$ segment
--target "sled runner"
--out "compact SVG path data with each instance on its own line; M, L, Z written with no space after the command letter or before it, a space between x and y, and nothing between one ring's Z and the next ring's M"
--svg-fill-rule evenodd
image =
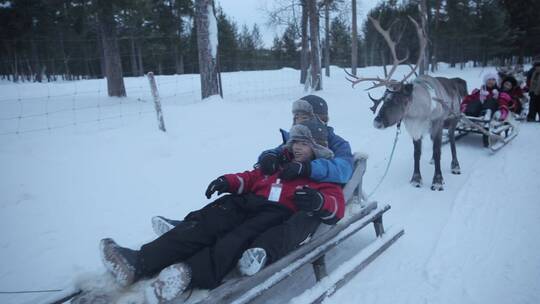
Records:
M196 290L188 302L193 303L248 303L254 300L283 280L293 275L306 264L311 264L317 282L315 286L319 293L311 302L318 303L344 285L404 234L404 229L398 229L385 233L382 217L384 213L390 209L389 205L378 206L378 202L370 201L362 190L362 181L366 168L367 158L361 154L355 153L355 169L351 179L345 186L343 190L347 205L346 216L334 226L322 225L311 240L286 256L251 276L244 277L230 276L218 287L207 292ZM377 238L351 260L342 262L348 262L348 268L340 271L337 277L336 272L328 273L326 267L325 254L369 224L373 224ZM115 289L108 292L97 290L74 289L70 296L63 295L61 299L47 303L63 303L71 299L71 303L83 303L87 304L113 302L122 297L122 294L129 293L141 288L134 286L125 290ZM182 295L169 303L185 303L186 296ZM121 303L144 303L144 299L137 299L136 301L122 300ZM325 277L332 278L331 284L324 280L325 284L319 285ZM149 281L136 283L141 287ZM140 297L144 297L144 292L139 292ZM354 266L349 264L354 260Z
M487 120L482 117L464 116L466 115L461 114L459 123L456 129L456 140L471 133L481 134L483 146L490 149L492 152L496 152L508 143L518 135L517 122L513 114L508 115L507 119L503 121L499 121L495 119ZM447 133L443 141L444 143L448 142Z
M518 132L513 115L509 115L507 119L503 121L497 121L496 119L486 120L481 117L473 117L462 115L460 118L460 122L456 128L457 132L474 133L481 134L482 138L483 146L488 148L492 151L495 152L501 148L517 136Z

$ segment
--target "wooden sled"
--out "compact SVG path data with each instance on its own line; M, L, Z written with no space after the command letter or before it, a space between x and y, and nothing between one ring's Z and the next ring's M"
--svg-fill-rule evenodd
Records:
M495 119L486 120L482 117L474 117L461 114L459 122L455 132L456 132L455 136L456 140L469 134L474 133L482 135L482 139L483 147L487 148L494 152L499 150L517 136L519 132L517 126L517 122L512 113L510 113L505 121L499 121ZM446 133L443 140L443 144L448 142L448 136Z
M343 190L348 207L355 207L350 204L357 204L358 211L353 214L349 214L336 225L322 227L324 231L319 231L309 242L278 261L270 265L251 277L241 277L230 280L209 292L206 297L195 303L249 303L283 280L291 276L304 265L311 264L318 285L328 274L326 267L325 254L333 248L368 225L373 224L377 238L369 247L368 252L364 252L363 256L356 260L356 265L344 272L342 276L327 288L321 288L321 294L312 301L318 303L338 289L351 279L404 234L404 229L398 229L386 233L383 226L383 214L390 209L389 205L378 206L378 202L370 201L362 190L362 181L366 168L367 157L356 152L355 157L355 169L352 177ZM183 303L179 301L171 303Z
M322 225L311 240L283 258L268 266L253 276L245 277L229 277L221 286L202 294L196 299L190 299L188 303L250 303L283 280L293 275L306 264L311 264L317 282L313 289L325 278L333 278L329 284L326 279L323 288L318 288L319 293L312 293L318 296L312 299L312 303L318 303L344 285L404 234L404 229L397 229L386 233L383 224L383 214L390 209L389 205L379 206L376 201L369 201L362 189L363 176L366 170L367 157L356 152L355 157L355 168L352 178L345 186L343 190L347 206L346 216L334 226ZM325 259L326 253L371 223L374 227L376 239L363 249L352 259L355 263L344 271L339 271L340 276L336 279L336 275L327 271ZM57 304L64 303L84 292L73 287L62 291L55 299L45 302ZM184 303L186 297L182 295L169 303Z

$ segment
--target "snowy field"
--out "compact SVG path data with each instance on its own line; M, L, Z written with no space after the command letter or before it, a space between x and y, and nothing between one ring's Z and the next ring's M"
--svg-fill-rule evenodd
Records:
M203 194L208 183L219 175L251 169L260 151L280 144L279 127L288 128L291 123L291 102L304 94L302 86L296 84L300 74L290 68L276 71L223 73L224 99L200 100L198 75L164 76L156 78L163 101L166 134L158 130L146 78L126 78L127 99L107 98L104 79L42 84L0 82L0 291L62 289L75 279L104 272L98 252L100 238L112 237L121 245L135 248L154 238L150 223L153 214L179 218L209 202ZM404 227L406 235L325 303L540 303L540 135L540 124L521 123L519 136L495 155L482 147L480 136L470 135L458 141L458 156L462 170L462 175L451 175L449 146L443 147L442 164L445 187L443 193L429 190L433 169L430 164L431 142L425 141L421 168L424 180L423 188L413 188L408 183L413 171L413 144L405 132L401 134L388 175L372 198L393 205L385 217L386 228ZM363 190L370 193L383 175L393 143L395 128L379 131L372 127L371 103L363 90L368 84L352 89L340 69L334 68L330 79L325 77L320 95L329 102L330 123L339 135L349 140L354 150L370 154ZM312 285L313 279L308 268L288 280L260 302L285 303ZM345 262L374 237L373 229L369 228L328 254L330 270ZM479 86L481 77L488 69L474 68L460 69L442 68L437 75L467 79L469 90ZM39 303L51 294L0 294L0 303ZM382 75L382 67L369 67L358 72L366 76ZM396 77L408 71L407 67L400 67ZM291 302L306 303L300 296Z

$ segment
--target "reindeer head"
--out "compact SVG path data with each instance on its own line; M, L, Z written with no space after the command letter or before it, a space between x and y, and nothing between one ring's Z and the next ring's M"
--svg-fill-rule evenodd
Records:
M372 99L374 102L383 103L373 122L374 127L378 129L383 129L396 124L402 120L406 113L412 98L413 84L402 84L398 90L392 90L387 88L382 97L378 100Z
M385 86L386 90L381 98L375 99L368 93L369 98L373 101L374 105L370 108L374 114L382 101L383 105L374 120L374 126L379 129L385 128L394 125L400 121L405 115L412 98L413 84L406 82L415 72L423 57L427 41L424 29L410 16L408 17L414 25L416 29L420 45L420 51L417 63L405 77L400 82L391 78L399 65L407 60L408 56L403 59L398 59L396 51L396 42L392 41L389 31L382 29L379 21L369 16L369 18L378 32L383 36L389 47L393 58L393 65L387 76L383 79L379 77L370 78L358 77L346 71L347 75L351 77L346 79L351 82L353 87L357 84L363 81L370 81L374 84L366 90L370 90L378 87Z

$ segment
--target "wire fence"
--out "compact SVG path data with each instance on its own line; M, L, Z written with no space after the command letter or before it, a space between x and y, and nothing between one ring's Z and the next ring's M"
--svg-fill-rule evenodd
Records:
M108 97L106 79L100 79L35 83L15 83L7 81L0 81L0 136L7 136L74 128L86 125L116 127L128 124L155 114L151 92L147 77L128 77L123 79L126 87L127 98ZM236 102L245 102L264 101L265 99L282 97L288 99L301 93L303 88L299 83L299 72L292 69L281 69L277 70L236 72L221 73L224 100ZM166 116L167 108L187 105L201 102L200 79L199 74L184 74L181 75L156 76L161 102ZM111 124L106 122L116 122Z

